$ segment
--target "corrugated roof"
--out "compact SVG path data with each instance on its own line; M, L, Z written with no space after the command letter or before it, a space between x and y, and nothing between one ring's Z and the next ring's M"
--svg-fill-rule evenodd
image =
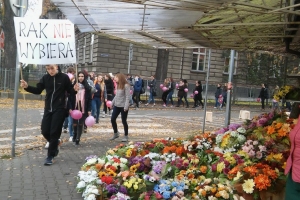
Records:
M300 49L298 26L300 23L299 0L294 1L274 0L121 0L117 1L111 0L52 0L57 7L63 12L66 17L76 24L81 32L93 32L110 37L128 41L157 48L190 48L202 46L217 48L229 48L241 50L259 50L282 51L285 49L285 41L290 41L290 48L296 50Z

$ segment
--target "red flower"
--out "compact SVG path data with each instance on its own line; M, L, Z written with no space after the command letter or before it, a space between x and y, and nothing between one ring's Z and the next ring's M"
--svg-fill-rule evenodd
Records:
M113 182L113 178L110 176L103 176L101 179L101 181L107 184L111 184Z

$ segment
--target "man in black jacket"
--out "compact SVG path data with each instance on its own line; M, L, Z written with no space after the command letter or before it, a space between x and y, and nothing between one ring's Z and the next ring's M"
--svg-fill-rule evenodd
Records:
M29 86L24 80L21 80L21 87L25 89L28 92L35 94L41 94L44 89L46 90L44 113L41 126L43 136L49 143L48 154L46 159L44 165L49 165L53 164L53 158L58 155L58 151L59 139L61 135L62 127L67 112L66 107L65 97L66 93L74 92L72 85L68 76L60 71L57 65L47 65L46 67L47 73L40 80L36 85L36 87Z

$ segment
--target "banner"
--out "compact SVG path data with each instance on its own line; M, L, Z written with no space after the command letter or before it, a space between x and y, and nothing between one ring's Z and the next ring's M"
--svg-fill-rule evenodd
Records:
M68 20L39 19L16 17L14 17L16 39L17 41L17 47L19 62L30 64L63 64L76 63L76 50L75 39L74 24Z
M25 17L31 17L36 18L38 19L42 13L43 1L44 0L28 0L28 8L24 16Z

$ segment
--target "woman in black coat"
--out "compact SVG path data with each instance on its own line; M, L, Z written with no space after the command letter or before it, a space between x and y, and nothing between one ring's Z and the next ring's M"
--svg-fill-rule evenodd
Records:
M261 87L260 93L258 97L259 98L261 99L261 105L262 105L261 109L264 110L265 108L265 99L266 101L269 97L268 90L265 86L265 84L261 84L262 88Z
M196 86L194 90L193 89L194 97L194 106L193 108L197 107L201 105L203 110L204 106L204 105L202 101L202 85L200 80L199 80L197 81L196 82ZM195 94L195 92L196 91L199 93Z
M69 96L68 101L68 108L70 113L74 110L78 110L82 112L82 117L78 120L73 119L73 127L74 133L73 138L73 142L75 142L75 145L79 145L80 140L83 130L84 123L87 116L91 115L91 111L92 107L91 103L92 101L92 97L90 87L87 82L87 78L83 72L79 72L78 75L78 81L77 85L78 89L77 93Z

